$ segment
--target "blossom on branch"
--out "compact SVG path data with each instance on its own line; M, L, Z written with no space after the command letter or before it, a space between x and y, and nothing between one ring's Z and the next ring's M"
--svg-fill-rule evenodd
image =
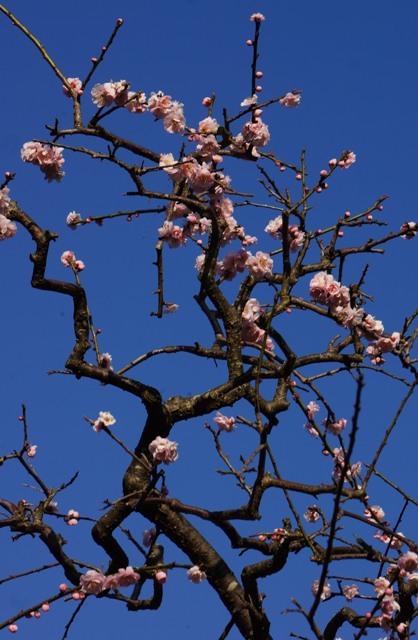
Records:
M284 97L279 100L279 103L283 106L284 106L288 108L293 108L297 107L300 103L301 99L301 97L299 93L288 92Z
M271 278L273 274L272 271L273 265L273 261L269 254L259 251L254 256L249 252L245 265L249 272L252 277L256 280L261 280L264 278Z
M96 595L102 591L107 578L103 574L98 572L94 570L88 570L85 575L80 576L80 583L81 591L87 594L91 594Z
M45 179L49 182L55 180L60 182L64 175L61 168L65 161L62 155L63 148L54 146L52 147L36 142L26 142L21 149L21 157L24 162L28 162L40 167L41 171L45 174Z
M93 431L99 432L105 427L107 428L114 425L116 422L116 420L110 412L103 412L99 412L99 416L93 425Z
M325 582L322 589L320 597L321 600L325 600L331 596L331 587L330 583L326 582ZM320 580L315 580L311 587L311 591L315 596L318 592Z
M9 206L11 201L8 195L10 193L10 189L6 186L1 189L0 190L0 212L5 211Z
M15 235L17 231L17 227L15 223L4 216L4 215L0 214L0 241L11 238Z
M232 432L235 428L235 422L236 422L234 417L228 417L222 414L218 411L215 416L214 421L218 426L220 430L228 432Z
M187 571L188 579L192 582L196 584L198 584L203 581L207 577L205 572L201 570L198 566L194 565Z
M169 439L158 436L150 443L148 448L153 457L154 462L158 463L162 462L167 465L174 462L178 459L178 453L177 451L178 443L169 440Z
M77 94L83 93L82 92L82 81L78 78L72 78L68 77L67 80L68 84L72 87ZM63 84L62 90L65 96L72 99L72 95L69 89L64 85Z

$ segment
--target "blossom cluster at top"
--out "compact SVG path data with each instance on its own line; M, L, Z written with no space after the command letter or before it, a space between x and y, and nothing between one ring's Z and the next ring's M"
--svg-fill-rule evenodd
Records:
M383 336L384 328L382 322L365 312L363 308L357 307L352 308L350 302L350 293L348 288L336 281L332 275L325 272L319 272L310 280L310 294L313 300L328 307L338 317L338 321L346 328L355 329L360 336L366 338L369 343L366 352L372 363L376 365L384 364L383 354L393 351L400 343L400 333L394 332L389 336Z

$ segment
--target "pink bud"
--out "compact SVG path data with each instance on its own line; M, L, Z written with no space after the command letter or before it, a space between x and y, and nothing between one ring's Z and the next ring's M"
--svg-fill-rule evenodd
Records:
M366 618L369 619L372 617L371 612L367 612L365 615Z
M329 187L328 183L324 182L322 186L324 190L325 189L328 189L328 185Z
M390 596L391 595L393 594L393 589L389 587L385 590L385 594Z
M370 221L373 220L373 216L370 214L369 213L366 217L366 219Z
M315 191L318 193L321 193L322 192L322 188L320 187L316 187Z
M86 220L87 223L91 223L92 222L92 218L91 217L87 217Z
M99 327L96 331L96 335L102 334L101 333L101 329Z
M131 216L127 216L126 220L127 222L131 222L132 221L132 217Z
M212 101L213 100L209 97L205 97L202 102L202 106L205 107L209 107L211 105Z
M285 312L288 314L289 314L293 311L289 308L286 308Z
M247 46L253 46L253 41L249 39L249 40L246 41Z
M262 90L262 86L261 85L257 85L256 87L256 91L259 92L263 91Z
M281 165L280 161L276 160L275 163L276 166L279 167L280 167L280 163Z
M262 542L264 542L267 538L266 536L261 534L261 535L258 536L258 540Z
M19 416L18 419L19 421L23 421L23 416Z
M81 89L79 89L77 93L81 96L83 94L83 90Z
M80 600L81 598L81 596L79 592L74 592L72 595L72 599L76 600Z
M97 58L93 57L91 59L92 64L93 63L97 63Z
M12 176L10 175L12 175L10 171L6 171L5 173L5 177L8 178Z
M104 53L107 49L107 47L105 46L104 47L103 45L102 50Z
M328 163L331 168L335 166L336 166L337 162L338 161L334 158L330 160L329 161Z
M338 231L338 237L342 237L344 236L344 232L342 231Z
M327 449L323 449L322 452L323 455L325 456L329 456L329 451Z
M344 215L345 218L349 218L351 215L352 214L348 211L346 211Z
M254 115L257 117L261 116L263 112L263 110L261 109L257 109L254 111Z
M60 592L64 592L68 590L68 585L65 583L61 583L59 586L59 590Z
M263 76L263 72L261 71L257 71L255 75L256 75L257 78L262 78Z
M120 25L124 24L123 23L123 19L121 18L120 18L117 20L117 24Z
M290 382L290 385L291 387L295 387L296 385L296 380L295 382L294 380Z
M40 611L37 610L35 613L35 618L37 618L37 619L41 617L41 615Z
M328 175L328 171L326 170L322 170L321 169L320 174L323 177L327 177Z
M285 171L285 167L283 166L281 166L280 169L280 171L284 172Z
M309 188L308 187L304 187L304 192L307 193L309 192Z
M160 584L164 584L167 580L167 574L165 571L161 570L157 571L154 577L156 581Z
M339 168L340 167L344 167L345 166L344 161L340 160L338 163Z
M321 234L322 233L322 229L317 229L315 233L317 235Z
M377 207L379 211L382 211L383 209L383 207L384 206L380 205Z
M8 630L12 633L16 633L18 630L18 626L15 624L10 624L8 628Z
M44 603L41 607L42 611L44 612L48 612L50 610L50 606L48 602Z
M302 175L298 173L299 174L296 174L295 178L296 180L300 180L302 179Z
M200 239L199 238L196 242L197 245L201 246L203 243L204 242Z

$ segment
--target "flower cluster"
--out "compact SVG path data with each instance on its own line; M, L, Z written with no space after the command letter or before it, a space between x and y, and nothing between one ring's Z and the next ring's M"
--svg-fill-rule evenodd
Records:
M55 180L60 182L64 175L61 168L65 161L62 155L63 148L54 146L51 147L38 142L28 142L23 145L21 152L21 157L23 161L39 166L41 170L45 175L45 179L49 182Z
M300 93L292 92L288 92L284 97L279 100L279 103L283 106L287 107L288 108L293 108L297 107L300 103L301 99L301 97Z
M148 107L150 112L158 119L163 119L164 129L170 133L181 133L185 128L185 119L183 109L184 104L172 100L171 96L165 94L161 91L156 92L158 93L152 92L148 102Z
M400 343L400 333L394 332L390 335L383 336L384 328L382 322L365 312L363 308L350 306L350 296L349 289L336 281L332 275L325 272L319 272L310 280L310 294L313 300L327 306L337 316L338 320L344 327L357 330L358 335L366 338L369 343L365 351L373 364L380 365L385 362L381 354L392 352Z
M345 472L345 476L344 481L347 482L349 478L355 478L360 474L361 470L361 462L357 462L353 464L345 471L346 466L344 452L342 448L334 448L333 453L334 468L332 475L334 482L338 482L344 470Z
M291 252L298 252L303 244L305 239L305 233L300 231L298 225L289 225L287 231L287 243ZM273 220L270 220L264 231L271 236L283 240L282 227L283 229L283 221L282 216L279 216Z
M259 345L265 345L266 350L271 351L274 349L274 345L270 337L266 336L265 330L261 329L256 323L262 312L261 306L255 298L250 298L246 304L242 313L242 323L241 338L244 343L251 343Z
M103 573L92 570L87 571L85 575L82 575L80 579L80 587L82 592L91 595L97 595L105 590L112 589L116 589L133 585L140 579L140 575L134 571L132 567L130 565L124 569L119 569L117 573L106 576Z
M9 206L11 201L9 196L7 195L10 193L10 189L6 186L1 189L0 190L0 212L2 212L6 210Z
M178 443L169 440L169 439L158 436L150 443L148 448L153 457L154 462L158 463L162 462L167 465L174 462L178 459L178 453L177 451Z
M69 267L73 268L73 270L78 272L84 270L85 264L81 260L77 260L75 256L74 252L66 250L61 256L61 262L65 267Z

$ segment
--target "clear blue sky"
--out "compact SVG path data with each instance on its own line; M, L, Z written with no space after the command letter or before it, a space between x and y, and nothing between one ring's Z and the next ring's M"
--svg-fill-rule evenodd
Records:
M150 2L21 1L4 3L39 38L65 75L85 77L92 56L97 56L119 16L125 22L95 81L129 79L134 90L163 91L184 104L188 124L193 127L205 116L201 98L216 92L215 116L220 122L223 105L233 114L250 91L250 50L244 43L254 33L249 14L259 10L267 17L262 26L259 67L264 73L262 98L270 99L293 89L303 90L301 105L297 110L273 108L263 114L272 134L271 150L287 161L298 164L302 147L307 149L308 170L314 176L346 148L357 153L357 162L348 172L341 172L316 204L314 228L326 226L347 210L358 214L383 194L390 195L381 214L395 232L403 222L416 219L417 126L416 33L418 6L411 0L396 5L389 0L321 1L186 0ZM81 275L97 327L102 328L101 348L113 355L115 369L154 346L207 340L206 320L199 316L191 295L197 291L194 246L167 253L167 300L181 304L178 314L158 320L149 316L156 305L154 248L161 219L151 216L127 223L121 220L70 231L64 221L72 209L86 217L144 204L122 197L131 185L113 169L67 153L62 184L47 184L37 169L20 161L21 144L33 138L46 138L44 124L71 122L71 103L61 94L61 86L32 44L1 15L0 20L0 57L3 72L0 93L0 171L17 172L10 195L41 224L61 236L51 251L48 275L69 278L58 261L63 250L72 249L88 266ZM70 301L29 288L31 242L21 228L14 240L0 245L2 288L0 387L2 391L0 455L20 446L20 405L27 404L31 440L39 446L35 464L48 486L61 484L80 469L79 481L58 498L63 513L72 508L96 518L103 500L119 497L121 477L128 461L104 435L93 433L81 416L96 418L99 410L109 410L117 417L116 433L134 447L145 415L139 402L114 389L45 372L63 368L73 341ZM179 570L170 574L161 611L130 614L112 602L88 602L71 633L72 638L165 634L186 640L218 638L229 618L208 585L193 586ZM171 435L179 444L179 465L168 470L170 493L185 501L210 507L241 505L242 497L232 482L213 473L220 467L201 419L177 426ZM367 291L376 298L367 310L383 321L388 332L398 330L416 302L416 244L399 240L371 264ZM319 574L303 553L281 574L266 581L266 606L272 621L272 637L284 639L292 628L309 635L300 620L280 614L293 594L308 604L310 583ZM302 432L303 415L290 411L276 444L285 451L283 467L292 479L317 478L326 481L330 476L316 445ZM367 383L357 459L369 458L403 392L378 374ZM219 378L212 366L197 371L189 358L152 362L141 371L145 383L158 384L164 397L198 392ZM410 405L385 461L388 476L413 492L416 455L415 405ZM63 576L53 571L2 587L1 619L54 593ZM117 116L111 128L158 152L178 152L181 138L164 133L150 116ZM40 542L22 539L12 544L8 533L1 529L2 558L0 578L50 561ZM19 638L59 638L74 604L61 602L38 621L21 621ZM97 566L106 565L106 557L89 539L86 525L61 529L69 541L67 553ZM285 329L300 349L315 349L326 340L317 325L294 313ZM21 473L10 463L0 469L0 495L12 499L33 499ZM235 188L263 195L247 167L229 167ZM352 416L353 390L337 384L332 396L341 416ZM266 500L267 527L281 526L282 506L273 495ZM231 457L250 450L251 439L242 429L231 435ZM396 521L400 503L387 497L377 483L373 503L385 502L390 522ZM249 232L265 227L256 210L244 220ZM138 537L149 523L131 518L128 525ZM226 545L217 531L202 528L221 551ZM168 544L166 559L185 562L185 558ZM243 560L229 554L227 558L238 572ZM358 277L365 260L354 261L352 273ZM289 172L281 184L296 188ZM249 533L259 531L256 522L243 530ZM310 499L302 497L298 503L303 511ZM345 626L340 636L349 638L353 632ZM391 463L401 458L401 468Z

